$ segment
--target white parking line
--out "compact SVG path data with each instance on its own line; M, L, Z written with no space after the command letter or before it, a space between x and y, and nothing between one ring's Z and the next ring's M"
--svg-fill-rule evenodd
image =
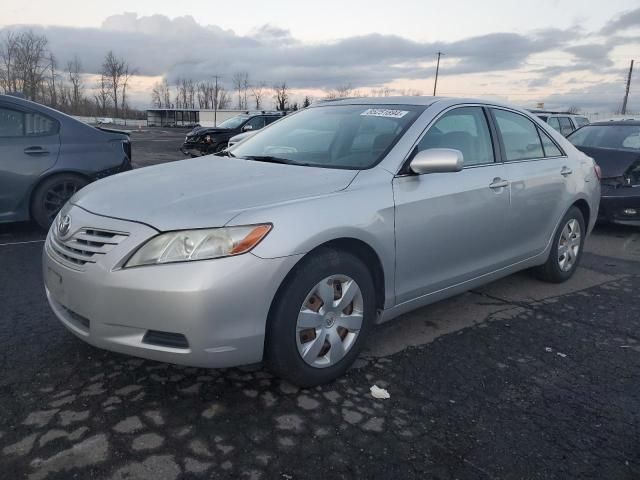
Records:
M16 242L4 243L0 243L0 246L6 246L17 245L26 244L37 243L41 243L45 241L45 239L41 239L43 240L36 240L28 241Z

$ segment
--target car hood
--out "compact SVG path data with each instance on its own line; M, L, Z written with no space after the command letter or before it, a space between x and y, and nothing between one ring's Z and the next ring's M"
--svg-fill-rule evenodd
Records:
M206 156L198 158L138 169L106 178L85 187L72 198L71 203L95 214L144 223L161 231L194 228L223 226L238 214L249 209L282 203L332 193L346 188L356 175L358 171L307 167L269 163L222 157Z
M635 162L640 161L640 154L626 150L620 150L603 148L589 147L576 147L581 151L594 159L601 169L603 178L621 177Z
M227 133L231 130L217 127L196 127L187 134L188 137L199 136L206 134Z

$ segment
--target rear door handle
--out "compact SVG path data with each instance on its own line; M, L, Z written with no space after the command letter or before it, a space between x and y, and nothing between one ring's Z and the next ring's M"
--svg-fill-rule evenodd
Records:
M565 176L565 177L573 173L571 169L565 166L561 169L561 175Z
M33 147L28 147L24 149L24 153L30 155L44 155L49 154L49 151L44 149L43 147L37 146L31 146Z
M494 189L498 189L506 187L509 185L509 181L496 177L498 178L494 178L493 182L489 185L489 188Z

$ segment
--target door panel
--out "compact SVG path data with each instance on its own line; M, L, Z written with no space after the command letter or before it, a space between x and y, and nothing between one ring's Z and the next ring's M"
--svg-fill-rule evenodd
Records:
M397 177L393 182L396 207L396 288L397 302L401 303L470 279L505 266L505 220L509 210L509 187L489 188L495 179L507 179L503 164L492 164L465 169L459 172Z
M568 200L566 180L561 171L567 163L567 157L545 158L545 155L556 155L561 153L552 141L525 115L507 110L493 109L492 112L501 141L501 146L505 160L506 176L510 181L511 193L511 207L506 220L507 224L506 237L507 242L506 251L512 263L525 259L543 251ZM541 142L541 134L545 140Z
M24 208L27 201L27 196L32 186L44 172L53 167L58 158L60 143L57 124L52 124L48 118L34 112L25 112L0 106L0 218L12 219L20 208Z
M530 257L543 251L570 199L566 187L566 180L560 172L563 167L567 162L567 158L559 157L506 164L506 174L511 183L511 207L507 221L509 242L508 247L509 255L514 262Z

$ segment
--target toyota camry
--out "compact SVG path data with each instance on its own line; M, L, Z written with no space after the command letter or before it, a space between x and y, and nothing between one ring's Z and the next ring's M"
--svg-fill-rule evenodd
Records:
M356 358L372 328L403 313L528 268L546 282L566 282L578 268L585 239L596 221L600 194L598 173L594 162L546 124L522 109L484 101L430 97L351 98L319 103L282 119L222 153L216 162L207 157L144 168L94 182L75 194L60 212L50 230L44 248L44 279L49 302L59 321L79 338L97 347L154 360L201 367L227 367L264 361L273 372L299 385L309 386L331 381L343 373Z

